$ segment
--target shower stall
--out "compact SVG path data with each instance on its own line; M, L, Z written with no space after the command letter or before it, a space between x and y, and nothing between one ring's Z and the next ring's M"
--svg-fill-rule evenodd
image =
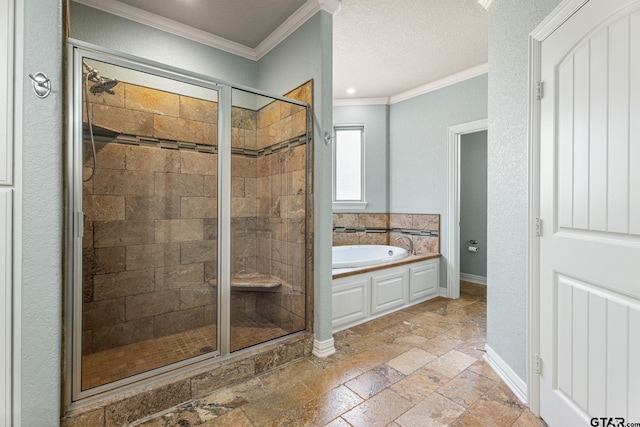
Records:
M73 56L71 140L68 157L67 262L68 267L67 312L70 394L73 402L159 375L216 362L258 345L308 329L309 217L311 199L310 182L310 123L311 81L295 89L284 98L215 81L207 77L140 60L74 47Z

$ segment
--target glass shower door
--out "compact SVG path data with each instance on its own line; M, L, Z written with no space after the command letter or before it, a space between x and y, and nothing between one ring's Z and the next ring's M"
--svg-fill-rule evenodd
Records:
M68 355L66 375L70 402L94 397L160 374L185 372L188 366L202 367L233 352L307 329L307 266L309 262L307 235L310 187L308 178L310 82L288 94L298 102L208 82L203 77L77 48L74 57L72 128L67 180L70 184L67 222L69 286L67 296Z
M306 260L305 255L307 183L306 171L307 113L303 106L235 89L232 91L231 168L231 245L230 310L230 350L235 351L306 329Z
M82 100L83 121L82 138L78 156L81 161L82 185L81 198L84 226L82 241L82 295L80 327L82 348L75 347L81 367L81 391L87 390L189 359L219 353L217 268L218 189L218 90L84 57L82 86L76 88Z

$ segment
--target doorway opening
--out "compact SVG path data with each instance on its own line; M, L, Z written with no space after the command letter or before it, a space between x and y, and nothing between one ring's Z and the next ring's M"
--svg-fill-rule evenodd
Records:
M459 238L460 272L460 280L483 285L487 285L487 146L487 130L461 135L459 170L459 214L460 234Z
M447 297L456 299L460 297L460 282L461 274L460 270L461 262L460 252L461 248L460 241L461 234L460 221L460 176L461 172L460 161L461 143L463 135L473 134L479 132L486 132L488 127L487 122L487 118L454 126L448 128L448 168L449 172L448 187L448 237L448 249L446 253L447 259ZM475 237L470 239L478 241ZM486 243L484 247L486 253Z

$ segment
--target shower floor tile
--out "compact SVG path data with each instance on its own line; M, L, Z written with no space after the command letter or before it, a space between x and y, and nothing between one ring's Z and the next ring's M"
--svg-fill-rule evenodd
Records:
M200 355L215 351L217 347L216 329L215 324L163 337L131 344L86 355L82 357L82 391L99 386ZM231 333L231 352L283 336L290 333L254 313L232 318Z
M232 316L231 323L231 334L230 338L231 344L231 351L235 351L290 334L285 330L280 328L257 314L249 313L245 313L241 316Z

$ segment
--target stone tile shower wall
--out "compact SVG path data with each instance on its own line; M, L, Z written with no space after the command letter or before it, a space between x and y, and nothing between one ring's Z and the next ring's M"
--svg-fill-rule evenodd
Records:
M396 242L397 236L406 235L414 241L414 247L417 252L425 252L440 253L439 239L440 225L440 214L399 214L377 213L333 213L333 246L370 244L400 246L404 247L404 243Z
M97 167L94 177L84 183L84 198L85 228L83 242L83 353L86 354L216 323L216 293L208 282L215 280L217 241L217 103L122 83L115 87L116 94L90 95L90 105L93 125L119 134L114 142L97 144ZM93 162L91 155L85 157L85 179L89 177ZM85 139L85 153L90 153L90 143Z
M120 83L115 89L116 94L90 95L93 125L119 134L114 142L97 144L97 168L94 178L84 184L85 229L83 243L83 353L86 354L216 323L217 181L217 103L128 84ZM284 314L285 308L296 308L294 295L301 289L304 301L304 272L295 271L294 260L277 253L278 242L298 243L304 228L296 228L288 214L259 216L260 195L269 194L268 203L289 206L288 193L277 195L277 190L259 193L259 158L277 158L284 170L269 169L268 181L272 171L287 183L299 166L305 170L304 145L278 152L269 145L258 146L259 112L235 107L232 111L232 242L232 274L259 272L266 275L280 277L283 283L280 295L268 297L269 303L262 309L283 325L293 324L294 314ZM293 122L294 110L288 116L284 111L269 127L268 141L291 144L293 128L285 124ZM258 305L261 299L251 292L234 292L244 305ZM89 176L93 162L90 156L85 159L85 177ZM295 311L304 317L304 303L301 311ZM267 236L268 247L261 241Z
M305 142L307 125L305 108L280 101L275 101L258 110L257 131L257 214L258 222L257 245L257 272L280 279L281 285L280 292L264 293L257 298L257 309L259 313L284 330L293 332L305 329L305 277L306 271L305 246L307 179L306 146ZM312 83L309 82L285 95L312 104Z

